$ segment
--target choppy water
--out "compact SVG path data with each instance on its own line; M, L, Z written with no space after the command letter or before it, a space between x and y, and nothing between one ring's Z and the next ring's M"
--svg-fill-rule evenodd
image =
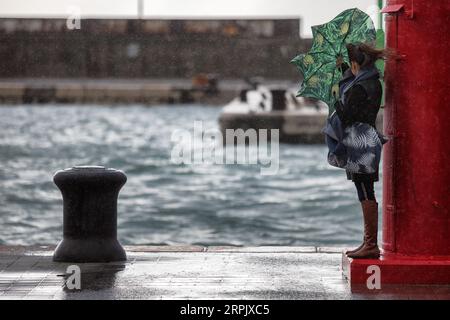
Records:
M326 165L326 146L280 145L280 172L273 176L261 176L259 166L237 165L175 165L170 160L171 143L170 138L172 131L177 128L192 129L194 120L203 120L206 128L216 128L220 108L195 106L159 106L150 108L136 105L120 107L82 106L5 106L0 109L0 244L56 244L62 237L62 202L60 193L52 181L54 171L76 165L101 165L123 170L129 178L119 197L119 239L126 244L172 244L185 243L210 245L217 244L248 245L339 245L359 242L361 225L360 210L353 184L346 180L344 172ZM381 198L381 183L376 183L377 198Z

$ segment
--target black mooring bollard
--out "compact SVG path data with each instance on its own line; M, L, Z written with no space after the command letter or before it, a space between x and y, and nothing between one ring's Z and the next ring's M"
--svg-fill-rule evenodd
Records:
M52 179L61 191L63 199L63 239L56 248L53 257L53 261L64 262L101 262L122 261L126 260L126 255L124 250L117 239L117 202L119 191L127 179L125 174L121 171L113 169L95 166L85 166L57 171Z

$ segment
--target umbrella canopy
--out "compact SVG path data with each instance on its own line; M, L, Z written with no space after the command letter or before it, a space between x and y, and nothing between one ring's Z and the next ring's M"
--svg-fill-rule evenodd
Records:
M302 74L304 79L298 92L297 96L301 96L315 98L324 101L329 107L330 115L334 110L334 104L336 99L333 94L339 95L339 82L342 78L341 72L336 65L336 60L341 57L349 65L349 60L346 48L346 44L351 43L366 43L371 45L375 45L376 31L373 22L367 14L357 8L353 8L344 11L329 22L324 24L312 27L313 39L312 47L308 53L299 55L292 60Z

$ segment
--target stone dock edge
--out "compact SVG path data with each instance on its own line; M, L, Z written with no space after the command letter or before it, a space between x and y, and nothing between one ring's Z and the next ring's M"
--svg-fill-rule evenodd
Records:
M191 245L124 245L124 249L128 252L145 252L149 253L154 252L202 252L225 253L341 253L346 247L339 247L295 246L213 246ZM29 246L21 245L0 245L0 255L11 254L22 254L28 252L46 252L53 251L57 247L54 245L33 245Z

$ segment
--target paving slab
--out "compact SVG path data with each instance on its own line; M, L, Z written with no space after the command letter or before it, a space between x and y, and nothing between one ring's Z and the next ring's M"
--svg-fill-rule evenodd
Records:
M166 299L332 299L450 299L450 286L438 286L384 287L380 290L370 290L359 288L351 293L340 269L341 248L291 247L207 247L189 246L126 246L128 259L126 262L77 264L81 270L81 290L69 290L65 281L70 276L66 269L71 263L56 263L51 260L54 247L0 247L0 299Z

